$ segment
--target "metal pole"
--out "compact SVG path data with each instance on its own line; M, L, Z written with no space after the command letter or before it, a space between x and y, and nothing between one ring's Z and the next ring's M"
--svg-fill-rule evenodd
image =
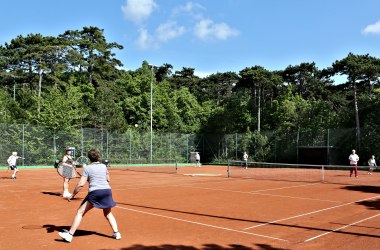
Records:
M172 154L171 149L172 149L171 144L171 133L169 133L169 160L173 159L172 158Z
M187 154L186 155L187 163L189 163L189 135L188 133L186 138L187 146Z
M153 145L152 141L153 135L153 73L154 65L148 65L151 66L151 75L150 92L150 163L152 163L153 157Z
M129 155L129 161L131 164L132 154L132 129L130 129L129 132L129 152L130 150Z
M109 161L109 134L107 129L106 132L106 150L107 154L106 152L107 158Z
M327 163L325 163L329 165L330 163L330 140L329 142L330 138L330 129L327 129Z
M85 155L84 154L84 131L82 126L81 128L81 156Z
M23 160L22 158L23 165L24 167L25 150L25 126L26 125L22 124L22 154Z
M237 138L237 133L235 133L235 160L239 159L237 157L237 149L238 145Z

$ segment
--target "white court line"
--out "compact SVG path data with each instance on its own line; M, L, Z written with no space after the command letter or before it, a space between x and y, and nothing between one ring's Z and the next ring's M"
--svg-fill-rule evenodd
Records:
M281 195L265 194L259 193L260 190L255 192L251 192L251 191L248 192L231 190L223 189L210 188L198 187L190 187L192 188L199 189L203 189L217 191L234 192L234 193L249 194L267 196L271 196L287 198L298 199L310 200L327 202L338 203L342 203L339 201L325 200L321 199L309 198L302 197L288 196ZM183 186L181 187L185 187L187 186Z
M325 211L353 204L354 203L360 202L362 201L369 200L377 198L379 198L380 196L375 196L369 198L363 199L356 201L350 202L335 206L322 209L294 216L286 218L273 221L265 223L259 224L255 226L248 227L242 230L246 230L263 226L287 220L302 217L308 215Z
M286 198L297 199L308 200L319 201L335 203L341 203L340 201L336 201L320 199L313 198L299 197L290 196L278 195L269 194L255 193L251 193L253 194L265 196L269 196L278 197Z
M347 225L324 233L308 239L303 242L308 242L321 237L326 235L340 230L357 224L362 222L376 217L380 215L380 213L378 214L364 219Z
M315 185L320 184L322 183L314 183L310 184L307 184L292 186L283 187L279 188L265 189L261 190L251 191L253 193L267 191L279 190L292 188L301 187Z
M127 208L119 206L115 206L118 208L135 212L140 213L146 214L154 216L161 217L174 220L190 223L203 226L215 228L230 231L245 234L261 237L266 238L282 241L289 242L286 240L282 239L259 234L251 233L239 230L232 229L218 226L207 224L193 221L181 219L179 218L168 216L152 213L138 210Z

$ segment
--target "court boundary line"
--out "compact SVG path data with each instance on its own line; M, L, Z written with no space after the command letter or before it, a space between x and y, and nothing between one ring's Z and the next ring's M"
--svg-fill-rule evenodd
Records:
M380 216L380 213L377 214L369 217L355 222L349 224L341 227L324 233L313 237L306 240L303 242L309 242L316 239L324 236L334 232L339 231L342 229L355 225L368 220L374 218L378 216Z
M269 196L285 198L298 199L305 200L318 201L323 202L338 203L342 203L341 201L337 201L327 200L312 198L301 197L293 196L278 195L272 194L255 193L251 193L254 194L265 196Z
M265 189L254 191L250 191L253 193L257 192L270 191L285 189L295 188L297 187L301 187L315 185L320 185L320 183L309 183L307 184L300 185L285 187L277 188Z
M317 213L322 212L336 208L337 208L353 204L358 202L379 198L380 196L379 194L378 196L376 196L359 200L351 202L338 205L331 207L326 208L310 212L302 214L289 217L273 221L265 223L260 224L253 226L245 228L242 230L247 230L263 226L280 222L287 220L301 217Z
M146 214L153 216L160 217L168 219L180 221L197 225L219 229L244 234L265 238L281 241L288 242L288 240L283 239L269 236L265 235L258 234L229 228L218 226L213 225L199 222L188 220L177 218L175 217L158 214L144 211L133 209L120 206L115 206L115 207L126 210L139 213Z

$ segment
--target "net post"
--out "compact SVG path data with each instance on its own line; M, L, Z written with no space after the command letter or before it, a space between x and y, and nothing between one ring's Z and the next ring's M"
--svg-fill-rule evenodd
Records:
M324 182L325 178L323 177L325 177L324 173L325 167L324 169L324 165L322 165L321 174L321 181Z
M227 177L230 177L230 160L228 160L228 164L227 173Z
M179 162L175 161L175 168L177 174L178 172L178 163Z

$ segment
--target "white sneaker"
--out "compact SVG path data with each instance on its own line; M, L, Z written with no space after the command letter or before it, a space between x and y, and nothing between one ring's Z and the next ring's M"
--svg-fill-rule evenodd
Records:
M64 192L63 196L64 198L68 198L72 196L72 194L68 192Z
M61 238L67 242L71 242L73 238L73 234L72 236L68 231L64 232L60 232L58 233Z
M112 237L116 239L116 240L120 240L121 238L121 234L118 232L114 232L116 233L113 233Z

